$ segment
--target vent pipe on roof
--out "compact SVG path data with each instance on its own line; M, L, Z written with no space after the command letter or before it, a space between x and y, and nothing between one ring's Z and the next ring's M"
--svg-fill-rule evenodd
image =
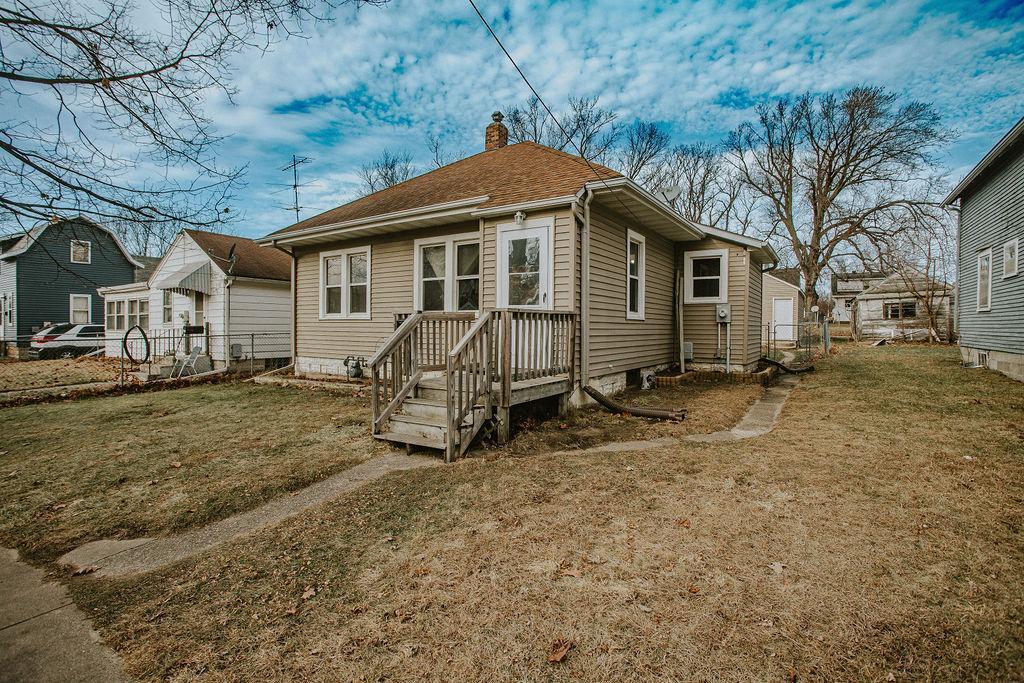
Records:
M501 148L508 144L508 128L502 123L503 115L500 111L495 111L492 115L492 123L486 127L485 136L485 151L488 151Z

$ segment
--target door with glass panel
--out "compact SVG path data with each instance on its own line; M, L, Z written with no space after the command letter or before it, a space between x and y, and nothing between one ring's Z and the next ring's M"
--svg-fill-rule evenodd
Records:
M528 227L498 232L498 306L502 308L537 309L550 309L552 302L550 288L551 260L549 227ZM512 335L512 351L516 366L520 368L546 367L551 361L551 321L527 321L517 320ZM530 345L539 345L539 349L533 350Z

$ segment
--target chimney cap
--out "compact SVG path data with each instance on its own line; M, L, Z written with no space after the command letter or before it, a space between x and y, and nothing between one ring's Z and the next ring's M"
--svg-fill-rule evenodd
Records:
M504 116L503 115L500 111L496 111L494 112L493 112L491 117L494 122L499 123L503 120Z

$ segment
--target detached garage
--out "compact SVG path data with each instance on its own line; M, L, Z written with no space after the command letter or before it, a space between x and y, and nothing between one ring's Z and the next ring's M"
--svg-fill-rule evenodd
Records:
M780 269L764 274L763 283L762 312L762 345L767 346L772 338L782 346L795 345L798 338L799 326L803 323L804 309L804 295L800 285L800 269Z

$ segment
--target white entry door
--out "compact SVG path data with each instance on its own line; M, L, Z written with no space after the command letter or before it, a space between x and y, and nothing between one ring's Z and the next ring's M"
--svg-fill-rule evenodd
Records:
M499 226L498 245L497 304L499 308L536 309L542 310L552 308L551 278L550 226L511 226ZM514 325L512 337L512 351L515 369L542 369L551 359L550 321L518 320Z
M793 298L773 298L773 307L772 332L776 339L782 341L791 341L795 339L795 330L793 316Z
M551 273L550 252L550 227L545 227L506 228L499 232L498 247L498 283L497 302L499 307L549 309L551 305L550 278Z

